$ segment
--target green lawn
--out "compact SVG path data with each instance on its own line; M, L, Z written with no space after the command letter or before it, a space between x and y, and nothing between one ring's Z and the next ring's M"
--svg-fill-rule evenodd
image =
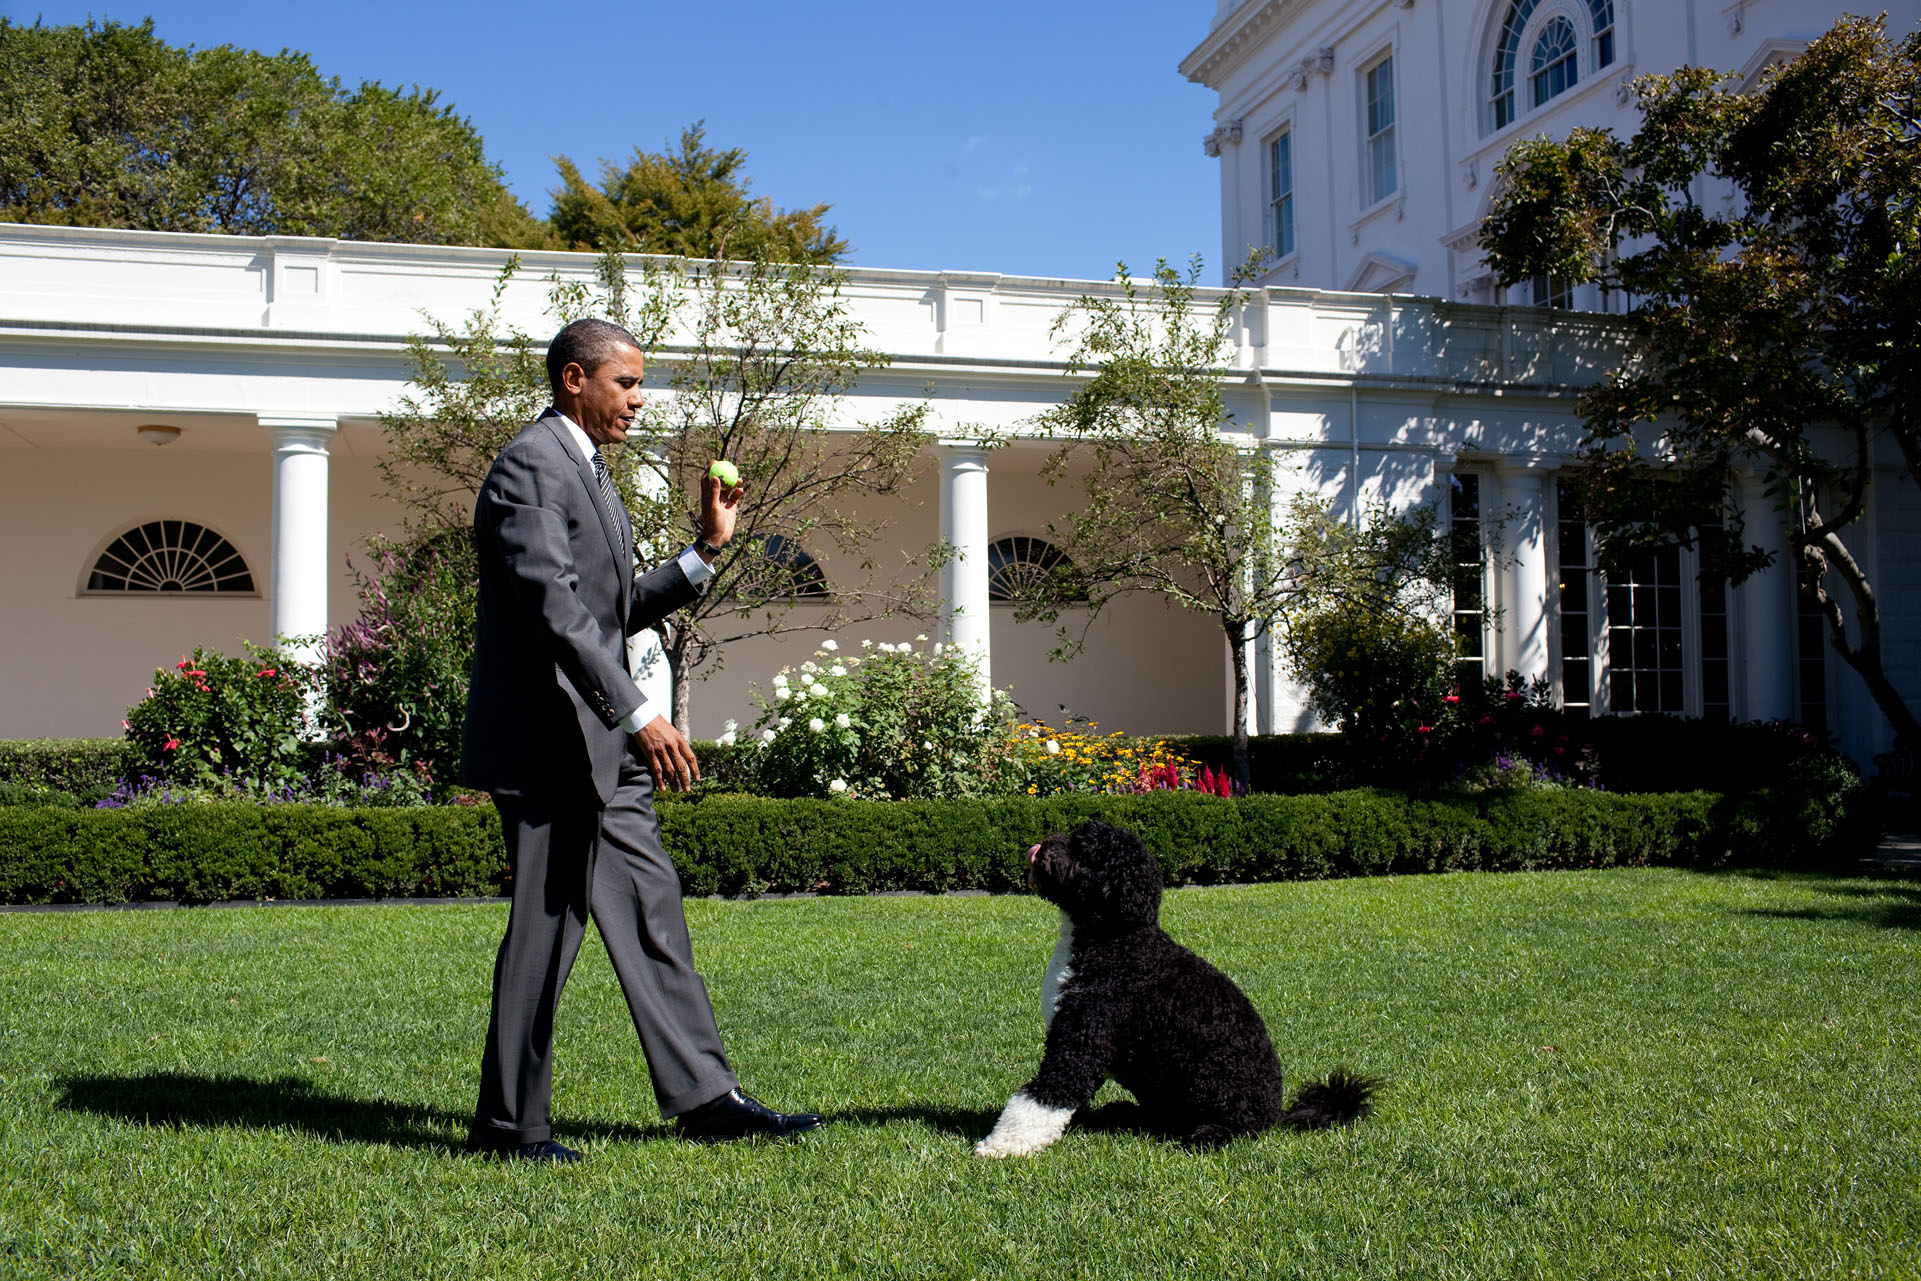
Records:
M1377 1115L1349 1132L1271 1135L1198 1157L1147 1139L1074 1134L1030 1161L980 1162L969 1151L1039 1054L1038 977L1054 940L1054 912L1030 897L882 898L690 903L697 950L744 1084L773 1104L820 1109L831 1127L797 1144L695 1148L665 1137L605 954L590 938L562 1009L555 1098L560 1137L587 1150L585 1167L531 1168L485 1163L455 1153L471 1100L501 906L295 909L0 915L0 1276L1115 1276L1921 1276L1921 883L1641 871L1399 878L1181 891L1168 895L1165 924L1241 981L1266 1016L1290 1078L1345 1064L1389 1078Z

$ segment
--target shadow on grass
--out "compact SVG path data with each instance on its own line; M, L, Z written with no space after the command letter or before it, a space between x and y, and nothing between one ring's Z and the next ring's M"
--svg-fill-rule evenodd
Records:
M1847 922L1894 930L1921 930L1921 884L1889 879L1864 880L1807 874L1781 874L1767 879L1789 880L1812 892L1847 901L1796 908L1749 909L1743 914L1772 919L1818 922Z
M300 1077L257 1078L227 1074L199 1075L174 1072L151 1072L126 1075L71 1075L56 1079L57 1105L66 1110L84 1112L152 1126L228 1127L293 1130L335 1142L354 1142L461 1153L470 1115L431 1107L329 1093ZM562 1137L577 1139L650 1140L667 1136L666 1127L585 1121L555 1125Z
M228 1074L199 1075L164 1071L124 1075L80 1074L56 1078L57 1107L150 1126L294 1130L334 1142L350 1142L462 1153L470 1113L330 1093L297 1076L258 1078ZM975 1141L988 1133L998 1113L993 1110L905 1107L888 1109L853 1109L826 1114L829 1125L879 1126L905 1120ZM620 1122L556 1121L556 1135L566 1141L657 1141L674 1138L674 1130L664 1122L646 1126Z

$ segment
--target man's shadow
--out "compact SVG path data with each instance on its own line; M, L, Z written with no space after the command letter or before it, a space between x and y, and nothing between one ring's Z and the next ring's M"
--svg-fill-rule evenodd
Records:
M307 1079L290 1075L264 1079L232 1074L203 1075L160 1071L122 1075L76 1074L56 1078L56 1105L65 1110L90 1113L143 1125L293 1130L328 1140L452 1152L461 1152L470 1115L424 1105L354 1097L328 1092ZM829 1123L875 1126L906 1120L973 1141L987 1134L997 1113L983 1110L905 1107L893 1109L859 1109L826 1115ZM580 1120L556 1123L556 1133L568 1141L657 1141L674 1137L671 1125Z

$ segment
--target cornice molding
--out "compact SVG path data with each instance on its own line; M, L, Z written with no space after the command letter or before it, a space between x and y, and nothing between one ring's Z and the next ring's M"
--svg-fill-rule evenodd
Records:
M1183 61L1178 68L1188 80L1219 91L1221 73L1276 26L1284 11L1299 7L1296 0L1248 0Z

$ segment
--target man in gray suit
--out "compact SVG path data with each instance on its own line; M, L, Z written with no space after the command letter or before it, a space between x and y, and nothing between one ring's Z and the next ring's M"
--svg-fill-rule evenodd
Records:
M703 481L700 538L673 561L636 575L632 529L598 449L623 440L642 402L643 358L631 333L609 322L583 319L564 328L546 357L554 405L500 451L481 489L474 518L479 577L477 631L460 782L492 793L500 812L513 883L510 919L495 965L493 1001L470 1149L524 1160L577 1161L578 1154L553 1140L550 1115L552 1035L557 1003L591 915L600 931L640 1036L660 1111L688 1138L703 1141L798 1134L821 1124L818 1115L775 1113L742 1092L724 1052L704 983L694 967L677 874L662 846L652 799L656 784L683 790L699 778L698 760L663 708L646 698L626 669L626 638L694 600L713 573L710 562L733 535L742 487Z

